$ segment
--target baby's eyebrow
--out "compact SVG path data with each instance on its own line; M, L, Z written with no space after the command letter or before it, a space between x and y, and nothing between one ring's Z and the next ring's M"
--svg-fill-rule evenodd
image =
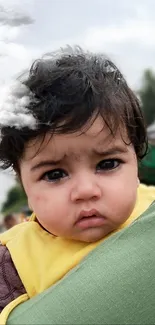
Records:
M123 147L117 146L110 148L106 150L99 148L101 149L94 149L93 152L94 153L97 155L103 156L107 156L126 153L128 152L128 150L127 146Z
M56 166L61 163L63 159L59 159L61 160L44 160L37 163L33 166L31 167L31 171L36 171L34 170L40 169L44 167Z

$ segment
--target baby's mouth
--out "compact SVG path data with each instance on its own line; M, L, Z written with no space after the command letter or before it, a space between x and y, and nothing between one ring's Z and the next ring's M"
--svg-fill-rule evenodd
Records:
M104 225L105 221L105 220L104 216L99 213L99 211L98 211L94 209L88 211L84 210L80 212L78 219L76 222L76 226L79 228L84 229L89 228L100 227Z

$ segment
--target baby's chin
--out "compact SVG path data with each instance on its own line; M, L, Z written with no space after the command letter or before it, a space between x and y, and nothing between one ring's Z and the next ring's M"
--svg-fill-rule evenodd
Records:
M106 229L100 229L96 228L88 229L87 230L76 235L71 238L70 239L83 242L90 243L94 243L101 240L105 238L118 228L115 227L114 228Z
M45 228L45 227L40 224L40 225L45 231L49 232L52 236L56 237L60 237L67 240L79 241L80 242L93 243L97 242L105 238L113 232L119 227L117 226L107 225L104 227L100 227L88 228L82 231L76 233L74 232L73 234L71 233L66 234L64 233L60 235L61 234L56 234L50 229Z

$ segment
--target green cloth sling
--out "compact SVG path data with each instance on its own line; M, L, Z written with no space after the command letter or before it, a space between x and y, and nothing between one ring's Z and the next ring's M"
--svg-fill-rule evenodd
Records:
M146 324L155 324L155 204L153 203L146 212L131 225L108 238L87 256L83 260L80 264L71 271L59 282L41 294L18 306L11 314L7 323L8 325L29 324L105 324Z

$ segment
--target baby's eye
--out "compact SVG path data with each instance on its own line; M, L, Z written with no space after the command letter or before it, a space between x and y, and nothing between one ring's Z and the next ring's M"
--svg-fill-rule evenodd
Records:
M55 170L51 170L47 172L45 172L42 178L48 182L55 182L59 181L63 178L69 175L62 169L53 169Z
M114 169L118 167L121 163L122 162L118 159L108 159L106 160L102 160L102 161L98 163L97 168L97 170L105 170L105 171Z

